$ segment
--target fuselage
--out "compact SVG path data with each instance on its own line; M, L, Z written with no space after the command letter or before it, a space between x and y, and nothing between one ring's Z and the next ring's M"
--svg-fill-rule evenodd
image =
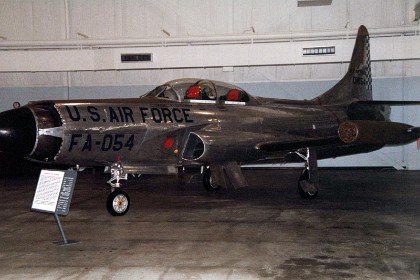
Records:
M37 102L27 105L35 115L39 108L47 107L51 110L56 110L58 119L54 121L59 126L46 128L37 121L37 145L43 145L42 138L57 139L61 142L49 155L36 158L28 157L33 160L73 165L76 163L83 166L102 166L118 161L141 165L176 165L205 164L206 159L193 159L185 157L187 140L191 132L203 132L218 136L221 140L226 139L226 148L219 153L221 160L228 160L228 157L234 157L242 162L263 161L268 155L255 149L255 145L260 141L303 141L307 139L317 139L337 136L337 129L340 123L348 118L343 108L325 107L308 104L304 106L296 104L249 105L241 104L218 104L175 102L157 99L152 102L148 99L101 100ZM276 156L281 157L282 153Z
M55 101L44 101L32 102L21 108L0 113L0 142L2 151L25 157L33 161L68 165L91 166L109 166L120 161L126 166L131 166L134 172L173 173L179 166L221 164L225 162L236 162L240 164L254 162L278 162L283 163L302 159L296 156L300 150L310 147L318 150L318 158L326 158L372 151L380 148L388 142L372 141L367 144L358 142L346 143L340 140L338 132L341 123L353 118L354 103L321 104L315 100L307 101L298 101L253 97L238 87L221 82L195 79L182 79L169 82L151 91L140 98L122 99ZM356 116L366 116L371 120L385 120L370 116L375 110L362 107ZM403 142L407 139L395 139L394 135L402 135L407 128L404 126L390 137L393 143ZM376 123L355 124L367 128L363 132L369 134L369 127L379 125Z

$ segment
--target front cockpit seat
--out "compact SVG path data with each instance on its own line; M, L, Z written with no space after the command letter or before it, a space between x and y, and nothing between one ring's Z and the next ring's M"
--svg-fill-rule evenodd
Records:
M210 87L209 85L203 82L199 85L195 84L189 87L186 93L185 99L210 100L215 100L217 97L215 90Z
M197 85L192 85L194 86L189 87L186 93L186 99L202 99L202 89L201 87Z

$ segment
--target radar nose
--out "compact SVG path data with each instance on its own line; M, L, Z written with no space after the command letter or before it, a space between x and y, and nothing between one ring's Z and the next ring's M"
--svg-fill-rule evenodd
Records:
M9 154L21 157L26 157L31 153L35 145L37 133L36 128L36 124L34 115L29 108L25 107L20 108L2 112L0 114L0 151Z

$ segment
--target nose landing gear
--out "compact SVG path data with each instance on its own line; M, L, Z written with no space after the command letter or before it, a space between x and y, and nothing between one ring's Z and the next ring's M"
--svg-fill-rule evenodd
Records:
M111 192L107 199L106 204L107 211L113 216L120 216L124 215L128 212L130 205L130 199L127 193L118 188L122 187L121 186L120 180L127 180L127 175L124 171L121 163L115 163L110 166L111 175L111 179L106 182L111 185Z

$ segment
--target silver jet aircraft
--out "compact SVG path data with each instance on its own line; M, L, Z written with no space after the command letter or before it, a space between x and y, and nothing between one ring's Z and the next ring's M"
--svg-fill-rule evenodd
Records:
M314 99L301 101L254 97L240 88L226 83L201 79L183 79L172 81L158 87L139 98L130 99L48 101L31 102L20 108L0 113L0 151L38 162L74 166L90 167L103 166L111 172L109 183L112 191L107 200L107 209L112 216L124 215L129 210L130 202L128 194L121 189L120 180L127 180L127 174L177 174L182 167L199 166L202 171L204 186L209 192L231 185L236 188L247 186L247 182L242 173L240 166L245 163L272 163L305 162L306 166L298 182L298 191L304 199L316 198L318 181L317 160L321 159L374 151L388 145L403 145L416 140L420 134L420 128L390 121L390 105L412 105L420 102L372 101L371 75L368 31L363 25L359 29L347 74L332 88Z

